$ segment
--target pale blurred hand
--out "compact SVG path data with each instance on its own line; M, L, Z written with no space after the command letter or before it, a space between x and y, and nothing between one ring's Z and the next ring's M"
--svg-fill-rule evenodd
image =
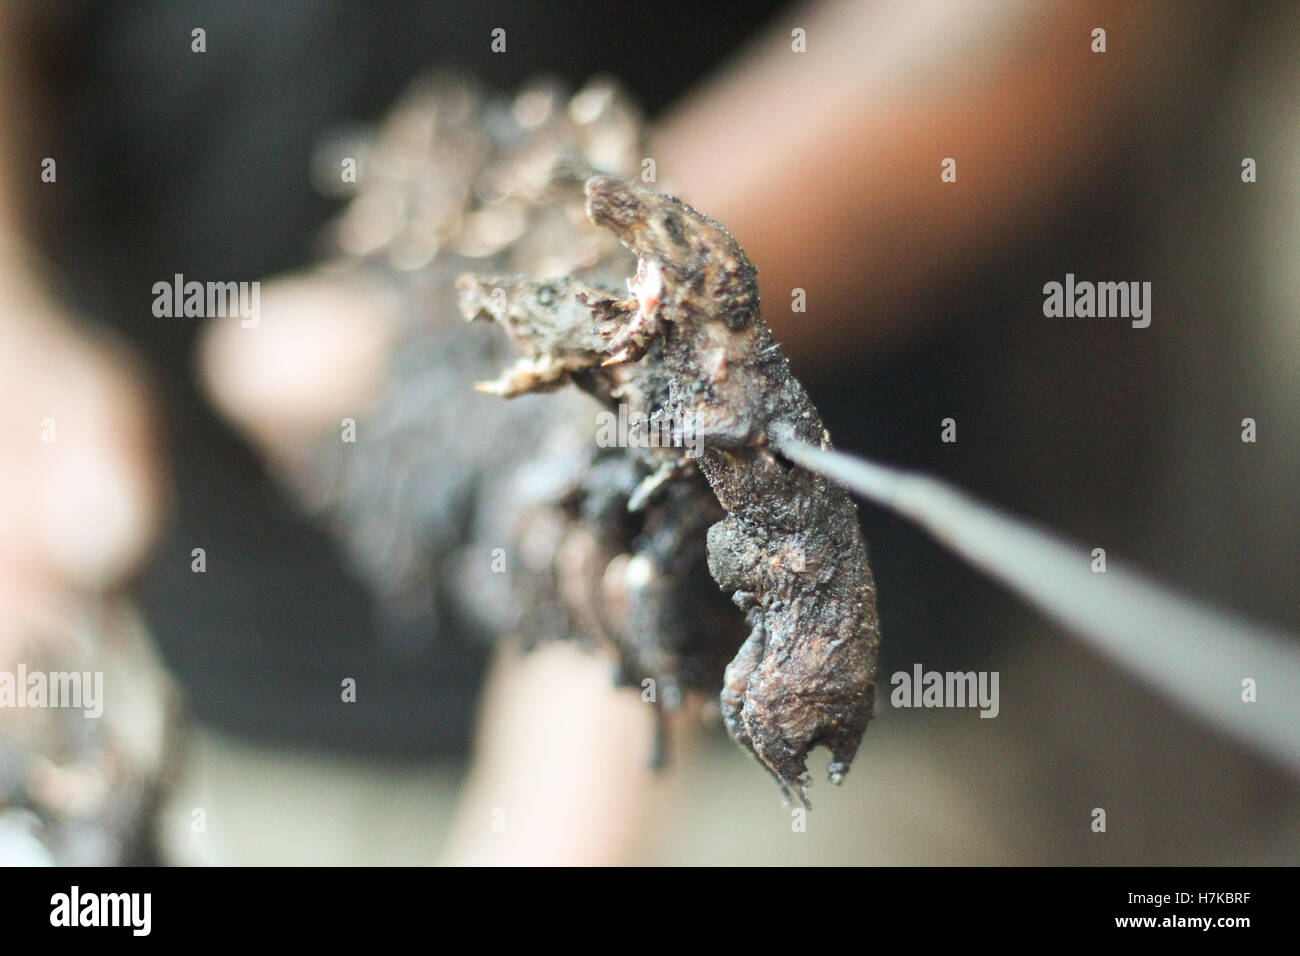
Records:
M7 295L0 317L0 564L0 660L13 657L17 642L43 631L59 632L58 621L84 596L101 593L123 582L139 564L156 532L164 491L146 394L137 366L124 346L92 340L82 328L65 319L53 302L29 291L21 296ZM14 281L9 292L24 284Z

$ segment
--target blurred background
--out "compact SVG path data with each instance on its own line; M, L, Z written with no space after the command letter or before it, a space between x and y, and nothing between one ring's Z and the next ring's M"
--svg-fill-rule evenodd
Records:
M765 314L841 448L929 472L1245 616L1299 633L1300 277L1299 11L1293 4L988 2L660 3L633 11L609 3L9 3L0 19L0 669L104 671L105 717L0 709L0 859L15 863L321 864L374 863L1293 864L1300 860L1300 784L1164 702L898 520L863 505L884 638L877 717L842 788L827 787L819 754L806 832L796 832L774 786L699 704L673 723L668 769L649 771L653 721L636 693L611 687L609 661L568 646L500 650L446 600L395 604L381 584L395 536L358 545L388 471L361 476L350 520L323 520L305 485L344 415L405 408L439 361L402 363L404 314L424 307L437 270L499 255L505 241L458 245L457 258L325 268L357 243L358 193L321 183L320 165L395 123L393 108L421 77L456 71L493 107L464 116L452 153L480 126L502 143L538 127L530 111L603 83L638 112L605 112L629 177L650 157L664 186L732 230L759 269ZM928 670L999 671L1001 711L891 709L887 676L920 663ZM1152 323L1043 317L1043 283L1078 278L1152 283ZM174 277L262 282L262 324L155 315L153 287ZM455 423L398 465L403 487L438 488ZM409 519L402 496L378 528L409 525L413 567L451 532ZM356 703L340 700L341 679L356 679ZM793 289L806 290L807 312L790 310ZM940 441L945 418L956 420L957 442Z

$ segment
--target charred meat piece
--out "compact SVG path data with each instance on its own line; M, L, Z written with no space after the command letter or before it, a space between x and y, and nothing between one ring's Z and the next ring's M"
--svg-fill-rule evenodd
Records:
M634 508L660 501L674 484L701 475L727 515L706 530L707 562L714 580L746 614L751 632L726 670L720 702L728 729L778 780L784 793L806 802L808 752L821 744L832 752L828 776L837 783L852 761L873 710L879 635L873 582L854 504L841 488L780 458L771 448L785 438L829 446L822 422L761 318L755 268L725 228L678 200L607 176L595 176L586 182L586 212L592 223L612 232L638 259L628 298L575 280L544 283L521 279L462 279L462 309L469 317L491 317L504 324L527 356L492 389L503 394L552 389L562 380L570 380L608 405L627 404L628 417L639 422L670 421L681 441L634 453L653 468L629 499ZM574 300L589 309L591 323L573 305Z

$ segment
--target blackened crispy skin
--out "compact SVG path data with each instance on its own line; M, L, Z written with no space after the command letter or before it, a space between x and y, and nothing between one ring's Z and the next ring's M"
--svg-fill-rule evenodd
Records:
M761 318L755 270L738 244L722 226L678 200L605 176L587 182L587 211L593 222L614 232L639 259L639 273L658 272L657 308L649 315L640 307L610 344L613 352L631 335L657 335L663 346L656 356L671 380L671 401L700 422L705 442L698 465L728 515L708 532L710 572L749 615L752 633L728 669L721 701L728 728L775 775L787 791L804 796L807 751L819 744L831 749L830 777L836 781L848 768L872 713L879 640L874 588L854 503L841 488L778 459L766 447L772 437L792 437L816 444L830 444L821 420ZM592 303L609 318L617 303Z
M586 183L587 213L592 222L613 232L639 259L631 297L625 300L593 287L570 286L571 295L590 309L605 343L598 364L583 373L569 356L564 374L594 393L631 402L644 414L664 413L694 422L703 443L695 464L728 515L707 530L708 567L715 580L747 614L752 631L725 673L720 702L728 729L778 780L785 794L806 801L808 752L819 744L831 750L830 778L837 783L852 761L873 710L879 636L874 587L854 504L843 489L776 456L771 446L792 438L827 447L830 440L816 411L760 317L756 271L734 238L720 225L677 199L600 175ZM590 330L569 318L585 355L590 354Z

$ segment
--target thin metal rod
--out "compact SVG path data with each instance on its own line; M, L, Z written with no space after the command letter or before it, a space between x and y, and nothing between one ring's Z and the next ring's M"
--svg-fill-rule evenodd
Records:
M1175 703L1300 776L1300 644L1295 637L1237 617L1201 601L1167 589L1134 568L1108 561L1104 572L1094 572L1091 550L994 508L934 478L885 466L790 439L776 443L779 451L796 464L838 482L863 497L914 522L977 569L994 578ZM1255 682L1256 701L1242 700L1247 677Z

